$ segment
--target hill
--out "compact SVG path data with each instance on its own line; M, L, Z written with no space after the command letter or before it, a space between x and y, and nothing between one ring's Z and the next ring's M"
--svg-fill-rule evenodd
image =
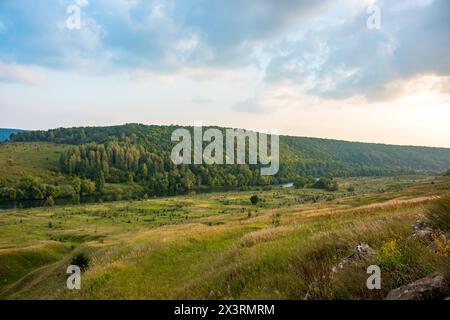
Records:
M118 188L113 196L123 196L123 186L133 187L133 196L158 195L174 195L204 188L246 188L250 186L263 186L303 179L305 184L312 186L317 178L323 177L329 180L338 177L383 176L419 174L441 174L450 167L450 149L361 143L322 139L284 136L280 136L280 170L276 176L260 176L260 165L174 165L170 157L171 149L176 144L170 141L172 132L179 126L150 126L138 124L104 127L60 128L55 130L20 132L12 135L11 140L16 143L45 143L44 149L59 146L52 154L53 163L47 164L55 168L53 176L67 177L65 184L71 184L71 177L78 177L82 182L75 182L75 193L86 194L105 194L105 186L114 186ZM11 190L3 190L3 194L17 195L15 197L41 197L43 200L52 188L47 185L39 187L36 181L28 179L15 193ZM59 181L42 179L41 183L56 185L65 182ZM193 132L192 127L185 128ZM13 175L20 180L20 175ZM33 153L33 147L28 150ZM214 127L220 130L226 129Z
M16 129L12 129L0 128L0 142L9 140L9 139L11 135L16 133L21 132L24 130Z
M61 154L70 147L66 145L61 145L45 143L11 143L0 143L0 185L15 185L23 177L28 176L32 176L43 182L52 183L57 180L58 172L58 161Z
M408 171L431 173L441 173L450 167L450 149L425 147L391 145L353 142L325 139L287 136L280 136L280 152L282 165L294 165L297 174L320 176L326 174L337 176L373 175L383 175ZM120 144L130 144L143 147L151 153L160 154L169 150L173 144L170 140L171 134L178 126L149 126L138 124L125 124L127 125L104 127L65 128L44 131L36 131L24 132L13 135L12 140L32 142L40 141L75 145L92 144L106 144L114 140ZM191 131L193 127L186 127Z

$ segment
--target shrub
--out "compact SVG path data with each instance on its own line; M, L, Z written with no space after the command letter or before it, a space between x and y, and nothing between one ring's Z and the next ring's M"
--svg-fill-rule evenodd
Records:
M272 216L272 224L275 228L276 227L280 226L281 223L280 218L280 213L277 213Z
M96 187L95 183L87 179L83 179L81 182L81 194L85 196L88 196L94 194Z
M260 200L260 198L256 195L252 195L254 196L251 196L250 200L253 205L256 205Z
M47 207L51 207L55 205L55 201L53 197L52 196L48 196L50 197L47 197L44 203L45 206Z
M442 231L439 231L439 232L432 235L432 238L435 250L435 253L440 256L450 256L450 241Z
M338 184L336 180L326 178L322 178L318 180L310 187L318 189L324 189L328 191L337 191L338 189Z
M443 197L436 201L427 208L426 215L430 224L433 228L438 229L444 231L450 231L450 195L448 195Z
M79 267L81 270L82 271L86 271L89 266L89 264L90 260L88 256L83 253L79 253L74 256L73 256L71 261L71 265L75 265Z
M300 189L304 188L307 182L305 178L301 177L299 177L295 179L294 183L294 187L298 189Z
M2 188L0 188L0 198L5 199L11 200L15 200L17 195L16 189L12 188L4 187Z

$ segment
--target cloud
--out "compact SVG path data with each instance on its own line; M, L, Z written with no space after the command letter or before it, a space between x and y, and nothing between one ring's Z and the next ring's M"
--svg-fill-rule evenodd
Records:
M39 68L35 67L25 66L13 64L6 64L0 63L0 82L13 83L18 83L30 85L39 85L45 83L46 79L43 73Z
M381 6L382 20L382 30L370 30L366 28L367 12L361 8L358 14L337 24L326 25L318 30L311 30L302 40L288 41L283 44L284 52L272 56L266 70L266 78L267 82L287 81L294 83L310 94L335 99L341 99L360 95L370 100L391 99L396 96L396 91L391 90L393 82L404 81L420 75L433 74L445 79L450 73L450 4L447 0L421 1L416 0L392 4L387 2Z
M219 78L233 82L236 74L243 74L250 68L258 69L259 77L254 79L256 86L267 84L289 84L303 93L331 99L345 99L356 95L371 100L393 99L400 91L398 84L421 75L436 75L443 91L447 88L446 78L450 73L450 2L443 0L364 1L356 0L286 0L282 1L268 0L187 0L111 0L79 1L81 13L81 30L66 29L67 7L77 3L73 0L41 1L37 4L31 0L0 0L0 60L9 65L36 66L52 69L99 73L127 71L133 78L144 79L157 74L166 81L181 75L199 81ZM381 6L382 30L366 29L367 5L374 3ZM256 106L261 103L258 98L239 102L235 107L241 110L263 110Z
M320 10L329 0L308 1L304 0L288 1L252 0L244 1L198 0L186 1L176 0L166 1L116 0L83 1L80 8L82 25L80 30L68 30L65 26L67 6L75 4L71 0L49 1L36 3L30 0L3 0L1 4L0 19L7 33L0 44L0 58L23 64L37 64L51 68L70 68L86 65L92 68L98 61L109 62L111 66L129 68L145 68L153 71L170 72L182 65L186 67L241 66L251 62L255 45L295 24L299 23L309 15Z

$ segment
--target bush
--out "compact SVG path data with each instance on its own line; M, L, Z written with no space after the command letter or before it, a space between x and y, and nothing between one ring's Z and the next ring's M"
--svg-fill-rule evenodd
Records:
M450 176L450 168L449 168L444 175L445 176Z
M307 182L305 178L301 177L299 177L295 179L294 183L294 187L298 189L300 189L304 188Z
M51 207L55 205L55 201L53 197L51 196L50 196L46 198L44 204L44 206L49 207Z
M2 187L4 188L0 188L0 198L3 199L11 200L15 200L17 195L16 189L7 187Z
M90 260L88 256L83 253L79 253L73 257L71 261L71 265L75 265L79 267L82 270L80 271L84 271L88 269Z
M324 189L328 191L337 191L338 189L338 184L336 180L326 178L322 178L318 180L310 187L318 189Z
M443 197L436 201L427 208L426 215L430 224L433 228L441 230L446 232L450 230L450 195L448 195Z
M250 200L253 205L256 205L260 200L260 198L256 195L252 195L254 196L251 196Z
M95 193L96 187L95 183L87 179L83 179L81 182L81 194L84 196L89 196Z

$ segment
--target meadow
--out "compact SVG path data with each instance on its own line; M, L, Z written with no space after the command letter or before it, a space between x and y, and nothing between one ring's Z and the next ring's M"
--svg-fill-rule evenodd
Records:
M0 299L382 299L390 289L438 272L448 276L450 269L450 257L446 254L438 254L426 243L411 236L413 223L422 217L426 209L437 197L448 193L450 189L450 177L407 176L397 177L339 179L340 191L328 192L323 190L274 187L237 192L223 192L129 201L0 211ZM81 253L89 258L89 267L82 275L82 289L71 291L66 288L66 269L74 256ZM351 264L336 273L332 268L353 252L356 244L366 242L377 251L377 255ZM366 267L373 264L380 265L382 272L382 290L368 290L366 286ZM260 200L256 205L251 205L250 196L257 194Z
M24 176L33 176L43 181L54 182L64 179L57 174L57 165L60 154L71 146L65 145L38 143L15 143L15 144L0 142L0 183L6 185L13 185L19 182L20 178Z

